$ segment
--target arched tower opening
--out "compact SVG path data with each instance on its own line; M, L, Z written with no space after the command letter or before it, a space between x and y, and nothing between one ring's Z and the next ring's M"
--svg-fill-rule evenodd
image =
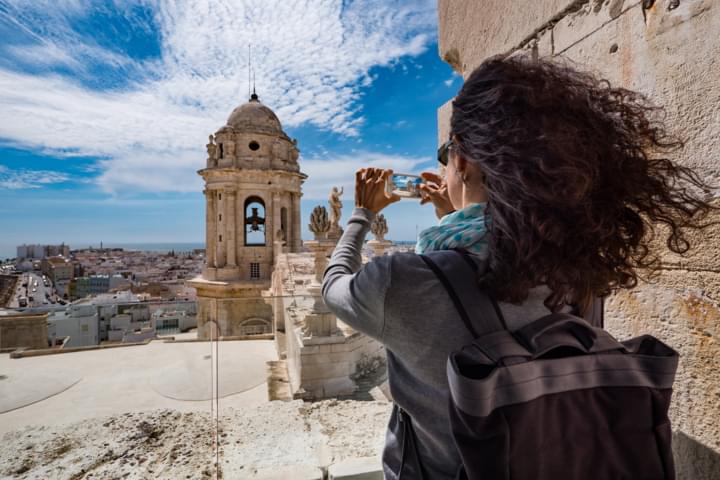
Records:
M245 246L264 246L266 243L266 212L264 200L257 196L251 196L246 199L244 203L244 242Z

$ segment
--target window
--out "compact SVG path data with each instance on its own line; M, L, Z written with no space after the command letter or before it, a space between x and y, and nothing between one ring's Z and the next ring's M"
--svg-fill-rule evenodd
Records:
M218 193L218 199L221 200L222 200L222 194L220 193Z
M260 267L259 263L250 263L250 277L253 279L259 279L260 277Z
M219 242L222 242L222 235L219 235Z
M218 144L219 150L219 158L222 159L224 158L224 151L223 144L221 143Z
M222 214L219 214L219 221L222 221Z
M81 331L84 332L88 332L89 330L89 326L86 324L82 324L81 327Z
M260 147L260 145L255 141L251 141L249 144L249 146L250 150L255 151L257 151Z
M244 321L240 326L240 335L254 335L261 334L272 333L272 322L259 318L254 318Z

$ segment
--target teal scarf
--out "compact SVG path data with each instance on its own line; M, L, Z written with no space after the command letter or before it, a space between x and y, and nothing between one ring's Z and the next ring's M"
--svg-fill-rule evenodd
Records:
M486 203L473 203L460 210L447 214L440 219L439 225L428 228L420 232L414 251L418 254L436 250L447 250L455 248L462 248L471 253L485 257L487 253L487 246L485 216Z

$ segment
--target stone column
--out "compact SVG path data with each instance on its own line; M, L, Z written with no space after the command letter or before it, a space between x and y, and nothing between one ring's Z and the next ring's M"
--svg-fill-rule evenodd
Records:
M305 325L303 329L304 336L329 336L334 334L337 330L337 319L328 309L322 298L321 291L321 284L324 270L328 262L326 257L328 249L332 247L334 243L325 239L318 239L305 242L306 245L314 255L314 271L315 275L313 280L307 288L307 293L314 298L312 310L305 315Z
M217 190L215 194L215 199L216 203L214 211L215 234L214 237L216 246L215 261L216 267L220 268L225 266L226 260L226 249L227 241L225 229L218 228L219 224L218 216L221 212L223 216L226 215L224 208L226 199L224 196L224 190ZM222 236L222 241L220 241L220 236Z
M277 237L277 232L281 227L281 206L282 198L280 192L273 191L271 197L272 204L271 215L265 215L267 216L271 216L270 223L270 229L271 239L274 241ZM266 221L267 224L267 218Z
M225 204L226 228L226 235L227 239L226 246L227 251L226 266L231 267L236 267L236 250L237 246L236 237L236 191L233 189L226 189L225 192L226 198Z
M206 240L206 254L208 267L212 268L216 268L216 248L217 224L216 191L206 189L207 209Z
M300 201L301 193L292 193L291 198L292 206L291 204L292 220L291 218L292 227L289 227L292 233L292 237L289 237L290 241L288 242L290 247L290 252L299 252L301 244L301 218Z

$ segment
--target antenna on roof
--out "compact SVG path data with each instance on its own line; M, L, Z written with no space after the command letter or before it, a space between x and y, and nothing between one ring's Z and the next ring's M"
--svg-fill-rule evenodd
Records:
M251 85L251 44L248 44L248 96L252 95L251 94L251 89L250 91Z

